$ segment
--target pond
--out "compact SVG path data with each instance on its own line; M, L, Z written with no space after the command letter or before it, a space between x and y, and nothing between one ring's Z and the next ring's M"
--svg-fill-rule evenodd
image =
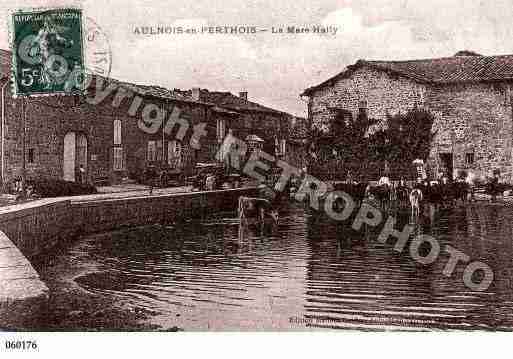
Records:
M486 262L494 271L495 279L487 291L477 292L467 289L462 280L463 266L458 266L451 278L441 275L447 259L441 259L430 265L422 265L412 260L407 251L397 254L390 243L382 244L376 240L377 233L369 230L355 231L348 226L306 213L302 206L292 205L283 209L279 223L275 228L249 228L243 241L238 240L238 224L229 213L178 226L152 226L122 230L84 237L63 248L54 256L38 260L35 266L52 292L48 310L39 320L37 330L284 330L288 331L337 329L372 330L513 330L512 243L513 211L504 204L477 203L453 208L439 213L433 225L425 225L417 230L434 235L442 245L449 244L476 260Z

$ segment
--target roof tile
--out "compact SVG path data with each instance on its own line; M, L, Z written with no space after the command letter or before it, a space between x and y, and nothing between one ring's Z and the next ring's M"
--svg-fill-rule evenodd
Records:
M365 66L373 67L379 70L394 73L400 76L406 77L418 82L436 84L444 84L474 82L507 81L513 80L513 55L489 56L483 56L466 52L460 52L456 56L450 57L430 59L399 61L376 61L360 60L355 64L350 66L344 71L316 86L311 87L303 92L305 95L323 87L328 86L335 80L349 76L358 68Z

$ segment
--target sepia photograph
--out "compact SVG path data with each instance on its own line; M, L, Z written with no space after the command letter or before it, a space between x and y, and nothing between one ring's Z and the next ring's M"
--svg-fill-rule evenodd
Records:
M186 333L293 333L299 344L318 334L335 335L347 342L357 333L363 344L378 334L404 338L408 331L423 343L421 335L498 335L513 331L513 1L415 0L237 0L126 0L2 0L0 9L0 347L4 353L41 351L45 341L37 332L85 340L93 333L128 333L134 342L148 333L166 333L162 339L186 337ZM256 337L247 343L265 343Z

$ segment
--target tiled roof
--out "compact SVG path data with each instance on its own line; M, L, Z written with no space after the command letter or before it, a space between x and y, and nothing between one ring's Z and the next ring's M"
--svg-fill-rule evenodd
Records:
M105 78L107 81L116 83L120 86L140 95L172 100L177 101L194 103L203 104L208 106L212 106L214 105L200 101L195 101L190 97L179 94L165 88L158 86L135 84L126 82L111 78ZM0 77L9 76L11 67L11 59L12 53L9 51L0 49Z
M171 100L176 101L193 103L206 105L207 106L213 106L213 104L208 103L201 101L194 100L193 98L159 86L135 84L121 81L113 79L109 79L109 81L113 81L117 83L122 87L126 89L142 96L148 96L158 98Z
M482 56L474 53L462 51L452 57L430 59L399 61L374 61L360 60L353 65L348 66L346 70L316 86L306 89L303 94L307 95L311 92L326 86L330 86L336 80L350 76L357 69L366 66L391 73L408 78L421 83L440 84L445 84L475 82L508 81L513 80L513 55L489 56Z
M259 104L251 101L246 100L238 96L234 95L230 92L210 91L206 89L200 89L200 96L201 100L206 102L213 103L224 108L226 108L237 111L255 111L269 113L280 114L282 115L286 113ZM189 96L193 93L191 90L187 91L183 91L175 88L175 92L186 94Z
M239 115L239 113L235 111L231 111L227 109L223 108L219 106L215 105L212 109L214 112L231 115Z

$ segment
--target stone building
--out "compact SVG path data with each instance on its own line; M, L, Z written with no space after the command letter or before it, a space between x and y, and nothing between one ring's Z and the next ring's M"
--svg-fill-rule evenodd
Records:
M295 117L292 121L289 133L289 138L287 144L288 149L286 155L286 162L295 167L301 169L308 166L309 160L308 151L307 151L309 144L309 131L307 118Z
M214 106L180 96L160 87L129 84L110 79L94 78L86 96L56 96L28 98L13 98L10 84L10 52L1 52L2 69L1 118L1 179L3 185L8 185L24 174L26 178L59 178L75 182L78 167L84 166L87 181L93 183L118 183L124 178L138 178L147 165L164 165L184 171L193 167L198 151L191 149L189 141L192 127L199 122L208 122L212 116ZM190 128L182 142L175 137L180 126L175 126L169 134L163 133L161 126L154 131L145 129L141 121L145 106L153 106L171 113L178 110L181 118L190 123ZM97 85L101 91L110 88L100 102L90 102L96 95ZM138 108L134 107L135 98L140 100Z
M267 153L284 159L286 153L290 127L293 116L287 113L267 107L249 100L247 92L240 92L238 97L229 92L211 91L204 89L200 89L196 88L188 91L183 91L175 89L174 93L189 96L196 100L214 104L216 105L215 109L220 109L217 113L216 121L211 122L212 127L215 125L221 131L217 131L218 135L214 137L210 135L210 141L216 137L219 144L228 132L240 139L248 142L250 148L252 145L252 139L257 139L262 140L261 147ZM217 148L211 142L210 146L217 151ZM212 157L212 153L208 156Z
M282 127L286 130L288 115L233 96L225 95L226 107L212 95L201 98L194 89L189 94L156 86L139 85L97 77L92 80L86 95L37 97L25 99L12 97L10 82L11 53L0 49L0 130L1 183L5 187L24 174L26 178L59 178L75 182L78 168L82 165L86 171L87 181L93 183L117 183L126 178L138 179L146 167L151 165L168 167L186 174L191 173L196 162L213 162L219 144L231 128L239 136L255 133L264 128L276 126L277 131L266 132L280 136ZM206 124L206 135L202 136L197 146L192 146L194 129L198 124ZM158 117L161 110L167 112L164 121ZM145 111L149 113L150 121L143 121Z
M428 164L433 175L442 171L456 175L459 170L471 170L482 175L490 175L493 170L500 170L502 180L513 181L512 139L513 135L512 87L513 81L513 55L493 56L484 56L468 51L462 51L451 57L405 61L374 61L360 60L340 73L318 85L306 89L302 95L308 97L308 115L312 125L329 132L340 114L356 117L360 111L366 111L369 118L385 121L388 115L406 112L414 108L422 108L432 113L435 117L433 128L436 133L428 160Z

